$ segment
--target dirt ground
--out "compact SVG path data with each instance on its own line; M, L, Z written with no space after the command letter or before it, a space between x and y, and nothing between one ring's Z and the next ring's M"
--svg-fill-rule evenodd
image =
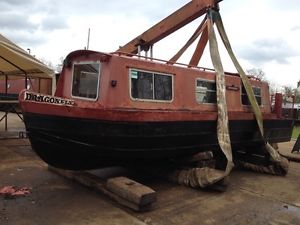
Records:
M281 177L240 170L234 170L230 177L230 182L227 191L223 193L199 189L197 190L170 183L157 179L150 179L144 182L158 192L158 198L151 211L140 213L135 212L119 205L102 194L89 189L49 171L46 166L32 151L28 139L0 139L0 188L9 185L30 188L31 193L26 196L13 199L8 199L0 196L0 225L79 225L142 224L161 225L170 224L183 225L206 224L212 225L216 224L233 225L275 225L300 224L300 163L291 162L289 172L285 177ZM294 142L279 144L280 151L291 151Z

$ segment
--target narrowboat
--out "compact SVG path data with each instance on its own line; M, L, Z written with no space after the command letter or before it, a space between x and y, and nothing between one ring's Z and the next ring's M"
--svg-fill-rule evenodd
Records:
M19 99L23 112L27 132L33 149L44 161L53 166L61 168L78 170L97 168L101 166L131 164L135 162L152 162L156 160L175 159L195 154L202 151L209 151L220 152L216 133L217 117L215 71L198 67L191 67L167 63L163 61L117 53L109 54L86 50L79 50L71 53L66 57L63 69L57 85L57 89L54 96L35 93L25 90L21 92ZM255 153L255 149L264 144L246 94L240 78L237 74L226 73L225 77L230 136L233 155L243 148ZM250 78L250 82L263 116L264 131L266 140L270 143L290 141L293 121L279 118L271 109L268 83Z

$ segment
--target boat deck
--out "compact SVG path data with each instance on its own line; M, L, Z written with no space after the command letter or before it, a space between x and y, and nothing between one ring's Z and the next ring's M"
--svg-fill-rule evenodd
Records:
M157 193L157 201L150 212L138 213L121 206L105 196L49 171L46 164L39 160L32 151L27 139L7 139L0 142L0 188L10 185L30 187L31 192L28 196L12 199L6 199L0 196L0 225L46 224L70 224L75 225L87 224L91 225L96 224L176 224L180 225L197 224L238 224L243 225L272 224L300 224L300 163L291 162L289 172L286 177L281 177L239 170L234 170L230 177L230 183L226 192L221 193L213 191L197 190L177 185L157 179L143 178L143 183L154 189ZM291 151L294 141L288 143L284 143L279 145L281 151ZM102 171L102 174L106 172L121 173L119 168ZM141 178L144 174L139 174Z

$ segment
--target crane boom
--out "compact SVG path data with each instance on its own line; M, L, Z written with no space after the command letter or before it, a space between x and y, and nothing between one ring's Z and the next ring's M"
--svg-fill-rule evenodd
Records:
M137 54L139 45L142 51L143 50L147 51L150 46L174 32L189 23L206 13L208 8L217 7L217 5L221 0L193 0L188 3L181 8L158 23L125 45L119 48L118 51L133 54Z

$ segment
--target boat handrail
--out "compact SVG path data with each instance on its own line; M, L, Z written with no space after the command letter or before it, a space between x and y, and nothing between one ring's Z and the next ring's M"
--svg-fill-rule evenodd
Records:
M170 65L175 65L184 66L190 68L195 68L200 69L204 71L208 70L211 71L215 71L214 69L210 68L195 66L194 66L187 64L183 63L175 62L170 61L156 58L147 56L138 55L125 52L124 52L117 51L110 54L117 54L121 56L128 56L132 57L141 58L148 60L162 62L166 63Z
M215 72L215 70L211 68L196 66L195 66L188 64L183 63L175 62L170 61L156 58L147 56L138 55L125 52L118 51L110 53L111 54L115 54L121 56L126 56L138 58L142 58L147 60L160 62L165 63L169 65L175 65L190 68L199 69L203 71L208 71ZM230 72L225 72L226 75L236 76L240 76L236 73ZM253 76L247 76L251 79L253 79Z

